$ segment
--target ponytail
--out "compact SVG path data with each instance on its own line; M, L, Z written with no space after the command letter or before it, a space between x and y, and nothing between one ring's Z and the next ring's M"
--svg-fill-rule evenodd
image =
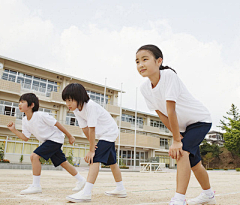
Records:
M162 66L162 63L159 69L160 70L164 70L169 69L176 73L177 74L175 70L168 66Z

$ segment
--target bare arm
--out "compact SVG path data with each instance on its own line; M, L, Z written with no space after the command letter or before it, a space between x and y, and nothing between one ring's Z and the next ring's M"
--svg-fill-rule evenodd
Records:
M28 139L23 133L18 131L15 127L15 124L12 122L11 122L7 124L8 129L11 131L17 136L21 139L25 141L28 141L29 137Z
M166 104L168 116L169 126L170 124L171 132L172 132L174 141L176 141L180 142L181 140L179 128L179 126L176 113L175 109L176 105L177 104L173 101L167 101Z
M55 125L58 129L64 133L69 139L69 143L72 144L75 142L75 138L66 130L68 129L65 129L63 125L61 125L58 121Z
M179 126L176 113L175 106L176 108L176 103L173 101L167 101L166 104L170 128L173 135L173 143L170 147L169 151L169 155L173 158L179 160L181 156L183 151L182 152L182 147L181 136L179 130Z
M90 143L90 149L88 153L86 155L84 159L85 159L85 162L93 164L91 163L93 163L93 159L95 155L95 127L90 127L88 128L86 130L86 128L83 128L84 132L88 139ZM88 129L89 132L87 134L87 130Z
M89 128L87 127L81 129L83 130L83 131L89 142Z
M168 117L166 116L158 110L156 110L156 112L158 115L160 119L167 128L171 131L171 127L170 126Z
M89 135L90 149L91 152L95 152L95 127L89 127Z

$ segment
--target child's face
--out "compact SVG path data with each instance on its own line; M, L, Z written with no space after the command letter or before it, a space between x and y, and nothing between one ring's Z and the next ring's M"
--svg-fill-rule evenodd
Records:
M27 101L23 100L19 101L19 107L18 105L20 112L25 112L23 113L30 111L28 110L32 110L32 109L34 105L34 103L32 106L28 106L28 105Z
M78 109L77 102L77 101L72 99L67 99L66 102L66 106L67 106L69 110L74 111L77 107Z
M149 77L153 75L154 75L159 72L159 68L162 62L162 60L163 59L159 58L156 60L152 54L152 53L146 50L140 50L136 55L136 59L137 69L140 75L142 75L144 77Z

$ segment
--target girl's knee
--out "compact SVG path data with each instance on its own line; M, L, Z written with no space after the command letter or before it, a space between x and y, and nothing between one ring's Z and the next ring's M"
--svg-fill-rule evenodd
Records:
M34 153L33 152L30 156L31 161L35 160L39 160L40 158L40 156Z
M187 151L184 151L183 149L182 156L180 157L189 158L189 154L191 154Z

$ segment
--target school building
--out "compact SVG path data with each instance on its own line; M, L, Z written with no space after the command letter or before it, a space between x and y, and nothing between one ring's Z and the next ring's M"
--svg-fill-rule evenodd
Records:
M72 155L76 164L86 165L83 159L89 148L89 143L82 131L78 126L78 123L73 113L69 111L61 97L61 92L68 83L81 83L86 89L91 99L103 106L108 111L118 124L121 124L120 131L120 162L129 166L134 166L134 147L136 147L136 166L139 166L141 162L146 162L147 160L156 158L160 162L165 163L167 167L175 167L175 160L170 159L168 155L168 149L172 142L172 135L159 119L157 115L137 111L137 120L136 143L135 142L135 111L127 108L122 108L122 114L118 103L121 90L107 86L105 91L105 86L72 76L67 75L39 67L0 56L0 145L4 150L4 158L10 160L11 163L19 163L21 155L23 158L23 163L30 163L30 154L41 144L33 135L26 143L17 137L5 126L11 121L15 122L16 128L21 131L22 127L22 120L24 113L19 112L18 102L21 95L25 93L32 92L36 94L40 101L40 111L46 112L55 117L76 139L75 145L70 145L66 136L63 147L63 151L67 156ZM117 150L119 146L119 138L118 137L115 145Z

